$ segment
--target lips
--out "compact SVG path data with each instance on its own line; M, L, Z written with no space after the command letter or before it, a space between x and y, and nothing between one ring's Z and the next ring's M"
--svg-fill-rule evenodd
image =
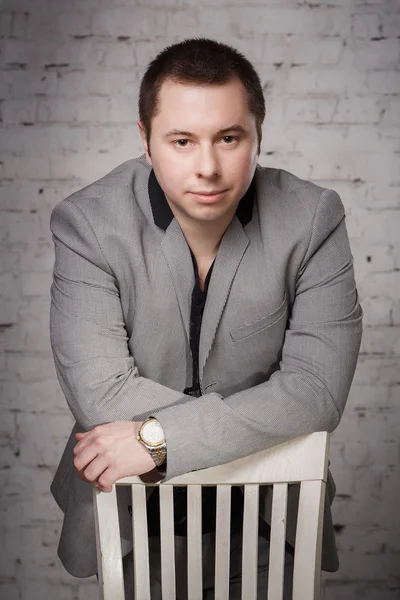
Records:
M223 198L227 189L222 191L192 192L190 193L196 198L197 202L204 204L211 204L217 202Z
M214 191L201 191L191 192L192 194L204 196L212 196L217 195L222 193L227 190L216 190Z

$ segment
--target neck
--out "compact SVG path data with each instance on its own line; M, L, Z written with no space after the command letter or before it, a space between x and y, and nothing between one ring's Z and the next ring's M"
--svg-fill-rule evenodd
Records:
M217 254L222 238L235 213L224 215L224 219L211 222L200 222L193 219L186 220L179 215L175 215L187 242L197 260L213 260Z

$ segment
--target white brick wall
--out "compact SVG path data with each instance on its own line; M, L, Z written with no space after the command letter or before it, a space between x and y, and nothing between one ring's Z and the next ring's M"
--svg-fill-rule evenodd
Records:
M62 3L51 0L3 0L0 12L1 52L0 61L0 114L2 122L0 161L1 190L0 223L0 448L0 537L3 548L0 563L0 597L6 600L88 600L96 598L96 581L75 579L65 572L55 554L62 517L48 490L72 420L57 382L49 343L48 322L53 249L49 227L50 210L61 199L111 170L119 163L142 152L136 125L138 86L146 64L162 47L188 36L213 36L242 50L259 70L269 108L264 129L262 164L280 167L338 191L345 205L365 326L359 362L344 417L332 437L332 469L337 485L334 514L342 568L335 574L324 574L324 600L394 600L400 598L400 499L399 472L400 242L400 5L398 0L240 0L135 0L71 0Z

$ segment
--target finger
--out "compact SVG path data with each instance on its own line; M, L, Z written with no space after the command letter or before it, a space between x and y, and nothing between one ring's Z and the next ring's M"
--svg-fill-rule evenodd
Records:
M108 467L98 478L98 482L101 487L101 491L112 492L112 487L118 479L124 476L116 470L115 467Z
M102 486L102 481L101 483L100 478L104 472L108 467L108 460L103 456L98 456L93 460L83 469L83 473L86 479L92 483L96 481Z
M93 433L93 429L92 431L86 432L80 439L73 449L74 454L76 455L80 452L87 446L93 442L94 440L98 438L98 434L97 432ZM80 434L75 434L78 435Z
M99 454L98 450L93 445L86 448L82 449L82 451L77 454L73 460L73 464L78 471L83 471Z
M88 481L81 470L75 469L79 478L83 481L88 483L92 483Z
M90 481L86 478L83 471L81 470L76 470L78 477L83 481L91 484L95 487L100 490L100 486L98 482L98 480Z

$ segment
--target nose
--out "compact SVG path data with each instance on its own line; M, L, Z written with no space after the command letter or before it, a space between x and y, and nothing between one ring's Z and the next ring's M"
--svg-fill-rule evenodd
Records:
M214 148L211 146L203 147L198 149L196 165L197 176L200 178L216 178L219 174L219 165L217 157Z

